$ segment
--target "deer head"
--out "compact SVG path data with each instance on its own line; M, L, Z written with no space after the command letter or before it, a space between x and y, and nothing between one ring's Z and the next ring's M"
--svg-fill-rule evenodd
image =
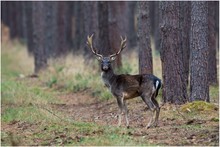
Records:
M87 37L87 44L91 50L92 52L101 63L101 69L105 71L111 68L111 62L115 60L117 56L118 55L119 55L122 50L126 47L126 37L124 40L121 36L121 40L120 49L119 48L118 52L115 53L108 56L105 56L105 57L102 55L97 53L97 51L93 46L92 39L94 34L91 34L93 35Z

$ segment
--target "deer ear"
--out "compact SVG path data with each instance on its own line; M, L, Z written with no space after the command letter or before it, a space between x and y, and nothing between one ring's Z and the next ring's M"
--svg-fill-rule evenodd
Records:
M114 56L109 58L111 59L109 60L114 61L116 58L116 56Z

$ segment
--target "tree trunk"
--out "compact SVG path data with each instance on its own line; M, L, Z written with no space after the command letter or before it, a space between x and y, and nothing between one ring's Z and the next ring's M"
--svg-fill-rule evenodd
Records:
M68 2L63 1L59 1L61 2L58 2L58 11L57 15L58 27L57 32L58 30L58 45L57 56L66 55L70 47L69 37L71 37L71 19L69 19L69 16L70 10L68 6Z
M26 16L25 7L26 9L26 3L27 2L23 1L21 3L21 7L22 17L21 24L22 28L21 26L22 33L22 37L21 35L22 39L26 42L24 43L27 43L27 32L26 19L27 19Z
M75 50L79 50L79 49L84 47L85 42L84 41L85 36L86 36L84 32L84 27L85 29L84 24L85 26L84 21L85 20L81 18L84 18L84 14L83 10L84 12L83 3L81 1L77 1L75 4L75 17L76 15L75 24L76 25L75 28L74 42L74 46Z
M35 74L39 73L39 72L47 67L47 58L45 44L45 29L44 31L45 23L45 4L44 2L36 1L31 3L33 3L32 24L33 22L33 42L34 56L34 60L35 70L34 68Z
M217 51L219 50L219 40L218 42L219 38L219 1L215 1L215 26L216 38L217 42L216 40L216 45L218 50Z
M15 18L17 23L16 22L17 26L16 25L17 33L17 38L22 39L24 39L24 34L23 27L22 22L23 24L23 14L22 10L23 12L22 3L24 2L20 1L21 2L17 1L16 3L16 7L15 10L16 8L17 17Z
M121 39L120 36L122 36L124 37L126 33L126 24L124 19L126 18L126 2L109 2L109 36L111 49L114 51L110 54L116 53L119 49L120 47L120 43ZM122 65L121 58L121 54L119 54L116 59L113 66L119 69Z
M130 49L135 47L137 44L137 35L135 25L135 16L136 12L135 14L136 6L137 2L135 1L129 1L127 2L128 4L128 13L127 11L128 15L127 13L128 21L128 22L127 26L128 24L127 36L128 42L127 49L130 50Z
M11 39L15 39L17 36L18 35L17 28L18 25L16 19L17 17L16 2L11 2L7 3L9 4L9 23L10 33L10 37Z
M208 33L209 31L208 38L209 51L208 64L208 78L209 84L213 85L217 85L218 84L217 77L217 70L216 47L217 47L216 44L216 34L215 27L216 29L215 18L215 8L216 2L212 1L208 2Z
M87 46L85 42L86 42L87 36L90 35L94 34L93 41L94 46L96 46L98 42L97 37L98 39L98 11L97 2L90 2L87 1L83 2L83 4L85 9L84 12L85 33L84 44L84 54L85 62L86 64L90 64L91 59L95 58L93 54Z
M98 20L99 36L99 45L98 47L99 51L97 51L103 55L103 56L107 56L111 54L112 53L111 50L109 39L109 32L108 15L108 3L110 2L103 1L99 1L98 4Z
M159 1L153 1L151 2L150 3L150 13L151 29L151 35L153 39L154 43L155 50L156 49L159 53L160 45L160 39L159 24L159 18L160 18L159 14L160 16L159 11Z
M6 1L2 1L1 4L1 20L3 24L4 22L4 25L8 26L9 24L9 2Z
M153 73L152 58L151 44L150 37L150 25L149 8L149 2L139 2L137 3L138 7L138 29L137 36L138 40L139 56L139 73L142 74L147 74L145 73L151 74Z
M57 51L59 46L58 47L58 42L59 38L58 37L57 16L58 2L46 1L44 4L46 8L46 14L45 12L46 17L45 22L45 29L47 33L43 34L45 35L45 40L46 44L45 45L47 57L56 57L59 52Z
M33 8L32 1L27 1L29 2L24 2L26 3L25 6L25 11L26 23L25 21L26 25L26 30L27 42L27 46L28 52L29 54L33 54L34 52L33 33L33 29L32 16Z
M190 74L191 72L190 79L190 99L191 101L198 100L209 101L209 94L208 73L208 58L209 54L208 49L209 51L208 42L208 2L203 1L201 2L197 1L195 2L191 2L191 28L190 45L191 51L190 56L191 54L190 63Z
M180 17L181 37L181 48L183 56L183 76L186 86L187 87L189 79L189 66L190 48L190 25L191 17L190 19L191 9L191 3L186 1L182 1L181 3L180 1Z
M161 57L162 65L163 85L164 85L162 93L163 93L163 101L178 104L182 104L186 102L187 100L187 89L185 81L183 75L183 68L184 70L181 46L181 40L180 35L181 31L180 26L180 2L173 2L169 1L171 2L160 2L161 18L164 18L163 19L160 25L161 31Z

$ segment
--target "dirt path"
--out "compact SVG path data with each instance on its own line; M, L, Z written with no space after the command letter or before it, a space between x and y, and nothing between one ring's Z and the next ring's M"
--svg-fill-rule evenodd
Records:
M148 121L149 112L146 108L144 104L139 98L128 101L129 116L130 124L134 131L128 133L134 137L147 139L149 143L157 144L161 145L210 145L219 146L219 126L218 122L211 121L210 117L200 119L196 118L186 119L183 118L179 119L181 116L174 110L177 108L171 105L166 105L161 108L161 113L159 121L159 127L155 128L146 129L145 127ZM64 103L59 105L55 104L52 105L52 108L62 112L75 121L90 122L96 123L100 125L106 125L117 126L117 115L118 109L117 104L115 98L107 101L102 101L90 96L85 92L73 94L63 95L59 97ZM123 119L123 124L125 127L125 122Z
M176 146L179 145L183 146L183 145L218 146L219 144L219 122L212 120L213 116L218 118L218 109L216 112L212 112L212 115L208 114L195 115L185 118L183 118L187 116L181 116L174 105L165 105L161 107L161 111L159 121L159 127L155 128L146 129L145 127L149 120L149 112L144 104L141 99L137 98L128 101L129 117L131 130L130 128L129 131L125 131L126 135L130 135L134 140L146 140L147 143L157 145L172 145ZM102 126L117 126L117 117L118 107L115 99L106 100L100 100L94 97L89 96L87 92L77 93L65 94L61 93L58 97L62 100L62 104L50 104L52 109L56 112L61 112L61 114L66 115L61 117L70 119L77 122L90 122L95 123ZM37 130L41 123L42 122L30 123L22 121L13 121L8 124L4 123L2 125L2 131L7 132L12 132L9 135L9 139L12 145L22 145L22 142L17 141L13 139L14 135L26 137L37 133L42 134L44 133L44 130ZM42 144L43 140L36 138L38 139L34 139L32 143L28 142L23 142L23 144L31 144L35 145ZM53 137L52 136L50 141L51 145L57 138L57 136ZM123 124L122 128L125 127L125 120L122 120Z

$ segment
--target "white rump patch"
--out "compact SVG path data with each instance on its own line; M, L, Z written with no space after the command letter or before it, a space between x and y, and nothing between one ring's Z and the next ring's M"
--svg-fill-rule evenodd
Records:
M155 86L157 90L159 83L159 82L157 79L156 84Z

